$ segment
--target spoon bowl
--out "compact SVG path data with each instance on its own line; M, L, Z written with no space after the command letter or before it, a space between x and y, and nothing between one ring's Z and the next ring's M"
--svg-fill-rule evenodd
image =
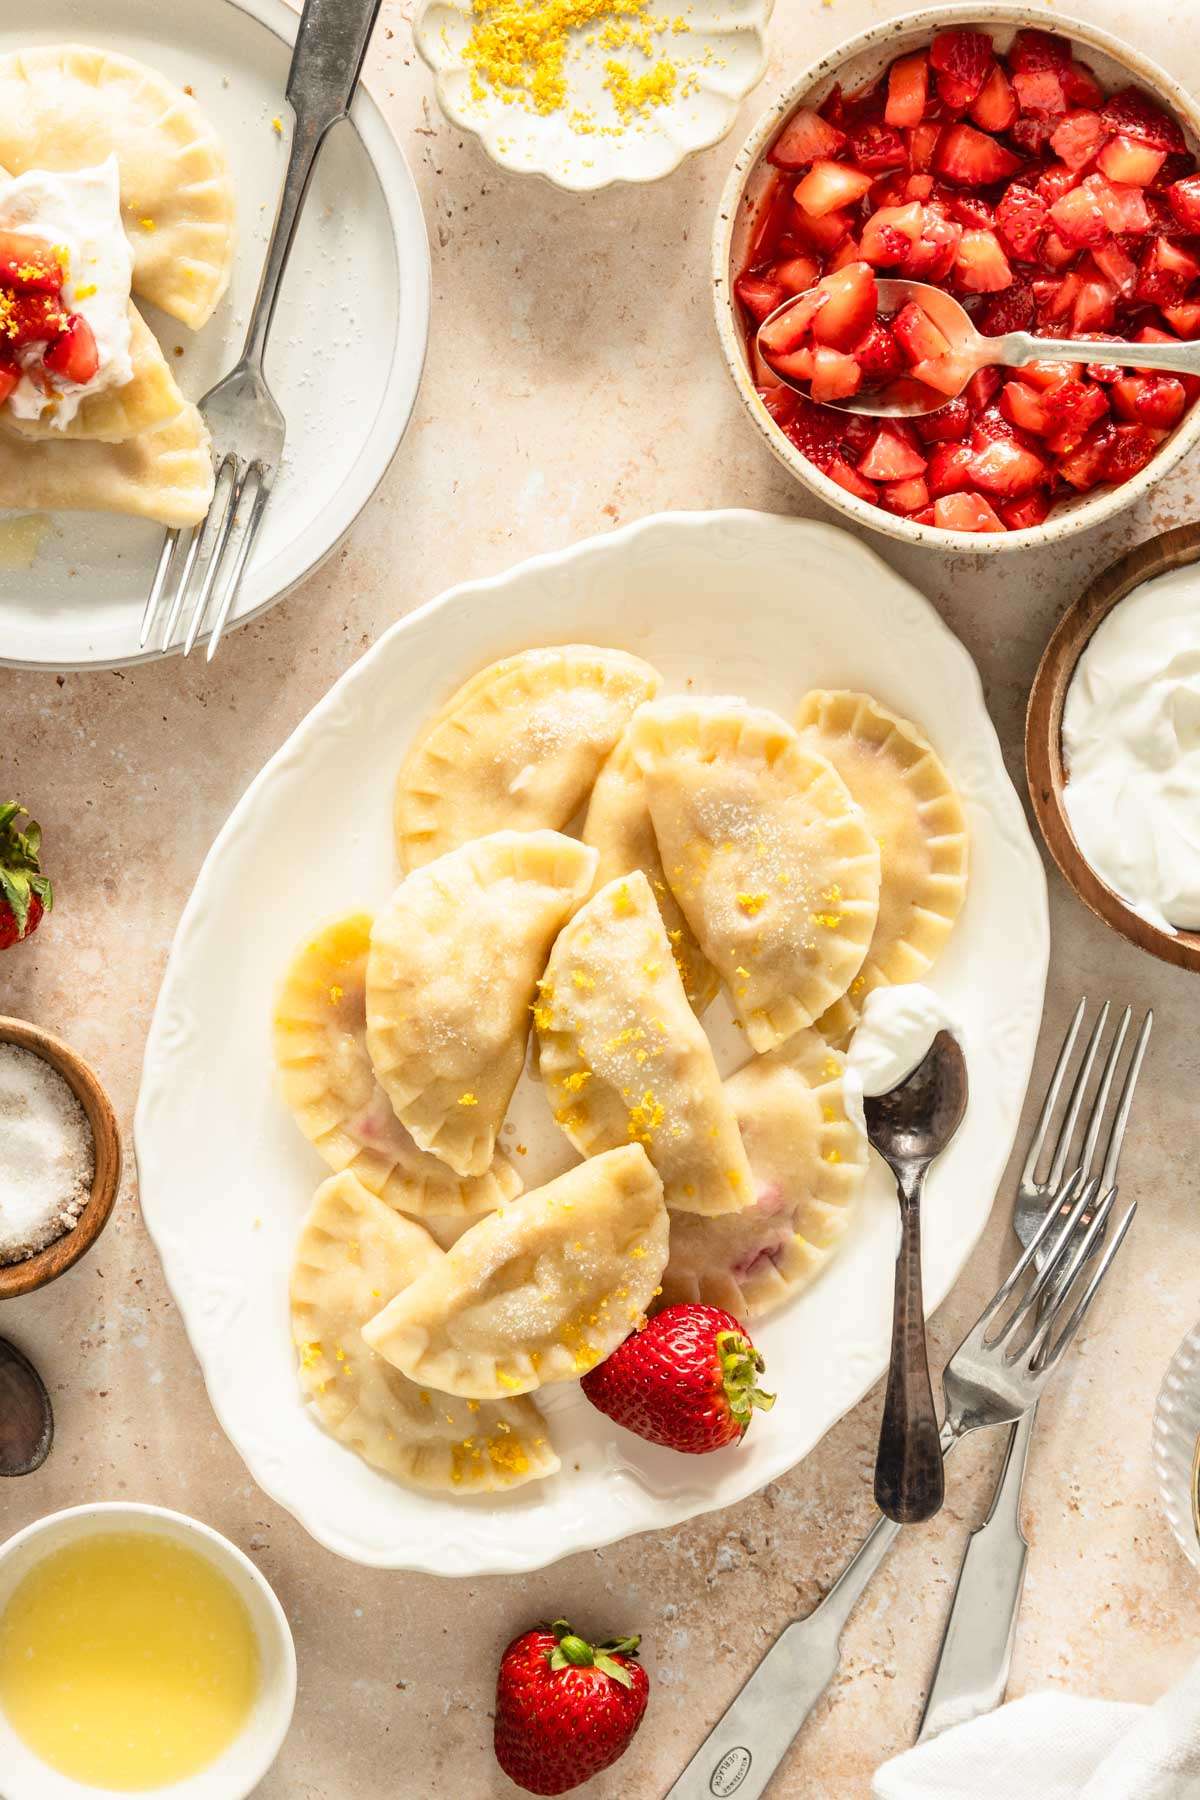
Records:
M934 1516L944 1500L943 1456L928 1367L921 1267L920 1206L928 1166L953 1139L966 1109L968 1086L966 1063L960 1044L950 1030L939 1030L926 1056L904 1080L885 1094L863 1099L868 1141L888 1165L896 1180L902 1222L897 1254L891 1355L875 1473L875 1497L883 1513L900 1523L913 1523Z
M0 1477L15 1477L33 1473L45 1462L53 1442L54 1422L50 1398L40 1375L24 1355L8 1339L0 1338Z
M913 418L935 413L959 396L977 370L991 365L1017 369L1032 362L1054 361L1084 364L1099 361L1106 344L1119 345L1121 366L1200 375L1200 342L1130 344L1124 339L1055 339L1018 331L992 337L979 332L964 307L952 295L933 285L900 278L875 278L879 311L886 319L914 302L948 342L948 351L938 359L946 385L934 387L921 380L901 377L884 387L821 402L834 409L876 418ZM810 305L814 287L789 297L760 323L755 344L764 363L783 384L811 398L809 381L791 377L778 363L778 350L772 348L773 333L799 305Z

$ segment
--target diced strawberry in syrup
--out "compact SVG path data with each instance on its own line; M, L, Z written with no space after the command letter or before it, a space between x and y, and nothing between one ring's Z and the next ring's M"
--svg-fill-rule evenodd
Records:
M89 323L80 314L71 314L66 329L45 353L43 360L47 369L77 384L84 385L91 381L99 370L99 356L95 337Z
M1151 184L1158 175L1167 153L1126 134L1116 134L1104 145L1097 158L1098 168L1111 181L1143 187Z
M962 491L970 485L969 469L972 456L971 448L962 441L936 442L929 454L926 477L931 495L936 498L949 493Z
M902 429L904 421L887 419L879 427L868 451L859 464L859 472L871 480L894 482L925 475L926 462L913 435L906 435Z
M1050 207L1050 221L1064 242L1077 249L1102 244L1109 235L1109 230L1095 195L1082 185L1068 191Z
M978 532L1004 531L1005 527L987 500L976 492L962 492L939 497L934 504L935 524L940 528L953 531Z
M993 65L994 55L991 39L981 32L963 27L953 27L937 32L933 37L929 51L929 64L935 72L939 95L954 111L965 111L980 95Z
M29 344L54 343L67 331L71 319L58 297L35 292L20 293L10 290L5 297L8 303L0 316L0 348L10 352Z
M1114 412L1125 421L1141 423L1157 430L1171 430L1179 421L1186 407L1187 399L1182 382L1162 372L1123 374L1112 386L1112 404Z
M945 128L939 140L934 157L934 169L946 179L964 186L984 187L1015 174L1021 165L1020 159L993 138L969 125L958 123Z
M1018 116L1016 96L1002 66L996 62L968 113L972 122L982 130L995 134L1008 131Z
M963 233L956 252L954 268L957 284L967 293L988 293L997 291L1011 285L1013 278L1012 271L997 237L993 231L968 230Z
M1116 430L1110 419L1105 419L1093 427L1074 449L1059 459L1057 472L1069 485L1083 493L1105 479L1104 470L1107 452Z
M51 248L44 241L16 232L0 231L0 284L24 292L33 292L56 296L60 294L64 279L63 267Z
M1137 299L1160 305L1175 305L1184 299L1191 284L1200 278L1200 262L1183 248L1161 236L1154 239L1140 266L1135 291Z
M923 120L928 88L928 55L923 51L896 60L889 69L887 97L884 116L886 124L898 128L911 128L919 126Z
M977 229L992 229L996 220L992 207L977 195L964 193L951 193L948 199L948 205L951 216L965 227Z
M837 455L828 462L824 472L847 491L860 499L872 504L879 504L879 494L874 484L863 478L855 468L841 455Z
M738 276L734 284L735 295L757 323L765 319L788 297L788 292L778 280L743 273Z
M786 428L794 416L798 397L794 390L782 383L769 387L760 387L756 390L765 408L774 421L782 428Z
M879 208L867 221L862 231L861 248L864 260L876 267L898 267L906 258L922 234L925 216L921 203L914 201L903 206Z
M926 508L930 502L930 493L926 480L919 476L902 481L883 484L879 491L879 502L888 510L901 515L911 515Z
M931 174L925 173L910 174L905 184L904 193L906 201L917 200L923 202L929 200L934 191L935 181Z
M808 383L812 380L815 368L815 356L814 347L809 343L802 343L799 347L789 352L774 354L772 358L772 369L778 375L784 377L786 381Z
M817 342L843 352L849 351L865 334L875 320L878 302L874 274L865 262L856 262L823 278L812 292L822 298L812 320L813 335Z
M862 372L864 382L876 384L901 371L902 363L901 355L892 330L878 319L870 328L862 340L853 347L853 355Z
M785 297L798 295L814 285L821 274L821 265L813 255L798 254L774 266L770 273L769 281L783 288Z
M1073 336L1084 336L1094 332L1108 330L1115 322L1118 292L1113 284L1097 273L1093 279L1084 278L1073 302L1071 318L1071 328Z
M794 198L809 218L816 219L855 203L868 191L872 184L872 177L866 173L829 160L818 160L796 187Z
M908 158L906 145L898 130L885 123L866 125L852 135L850 141L850 155L860 169L875 173L907 166Z
M1172 306L1163 306L1161 311L1177 337L1187 340L1193 339L1200 335L1200 300L1188 300Z
M817 286L797 298L795 303L765 324L761 329L757 340L764 353L773 361L781 355L790 354L800 347L809 333L813 320L823 301L822 290Z
M1188 148L1180 125L1165 113L1151 97L1136 87L1127 87L1110 96L1101 107L1101 117L1112 132L1138 140L1166 153L1185 153Z
M1172 212L1181 225L1189 232L1200 233L1200 174L1173 182L1167 190L1167 196Z
M931 121L916 126L908 135L909 166L916 172L927 172L933 168L937 147L942 134L942 126Z
M808 167L817 160L835 158L846 143L846 135L816 112L802 107L787 122L768 154L768 161L779 168L797 171Z
M962 438L970 425L970 409L965 398L960 395L932 413L918 416L913 422L918 435L924 444L941 444L948 441L956 442Z
M819 467L826 468L834 456L839 455L844 426L839 417L816 405L803 395L797 395L795 413L786 434L798 449Z
M977 371L965 388L965 398L973 415L979 416L992 402L1001 386L1003 378L1000 370L992 366L988 366Z
M1050 510L1051 500L1047 492L1033 491L1017 499L997 500L996 510L1009 530L1017 530L1035 527L1043 523Z
M1091 68L1072 57L1062 78L1067 99L1071 106L1086 108L1099 108L1103 99L1103 91Z
M1009 52L1009 63L1013 84L1022 113L1041 118L1057 118L1068 109L1066 87L1071 78L1071 57L1069 47L1063 40L1038 29L1025 29L1016 34Z
M826 265L829 273L844 269L848 264L863 261L861 247L853 237L847 237L836 249Z
M1047 203L1037 192L1022 183L1014 182L1007 188L996 209L997 230L1006 249L1019 260L1036 261L1040 242L1048 224L1049 216Z
M1036 157L1044 153L1055 126L1054 116L1043 117L1019 116L1008 134L1014 144L1027 156Z
M1081 186L1096 199L1108 231L1119 236L1140 235L1150 228L1150 216L1142 190L1134 185L1114 183L1097 171L1085 177Z
M971 456L970 471L973 485L986 491L1012 498L1042 484L1048 479L1049 471L1045 461L1013 439L995 439Z
M950 398L961 392L970 373L971 365L968 359L951 355L943 355L915 363L912 367L911 374L924 385Z
M1068 449L1080 440L1108 411L1108 400L1103 388L1089 384L1073 375L1043 394L1042 399L1048 427L1046 434L1056 441L1056 447L1061 451Z
M1036 190L1049 207L1077 186L1077 174L1062 163L1054 162L1041 169L1036 176Z
M1057 126L1049 142L1056 156L1070 169L1078 171L1091 162L1109 133L1099 114L1090 110L1078 110L1067 114Z
M1079 252L1078 246L1066 242L1062 236L1054 229L1049 229L1044 237L1041 250L1041 261L1048 270L1057 271L1065 268L1074 261ZM1035 281L1035 292L1038 284Z
M812 217L799 206L793 206L790 220L792 232L804 245L825 256L833 254L850 234L856 219L849 213L839 209L819 217Z
M975 315L974 321L978 330L990 337L1028 328L1032 324L1034 309L1033 293L1030 284L1023 279L990 297Z
M818 345L814 351L811 378L811 394L814 401L820 403L846 398L856 393L861 386L861 371L856 361L842 352L824 345Z
M1123 298L1129 298L1133 293L1138 273L1137 265L1120 244L1111 240L1105 244L1096 248L1091 254L1093 263L1107 278Z
M939 217L931 208L926 210L920 238L913 245L900 270L901 275L908 279L936 283L944 281L951 271L963 228L957 222Z
M1127 480L1144 468L1154 455L1160 440L1160 434L1144 424L1123 424L1115 427L1113 437L1106 450L1103 465L1104 479L1119 482Z
M1005 383L1001 393L999 404L1004 416L1020 429L1039 435L1046 435L1051 428L1050 421L1046 408L1044 394L1028 383L1018 379L1014 379Z
M926 312L914 302L908 302L896 316L892 324L893 334L902 354L910 365L947 355L950 347L947 339Z

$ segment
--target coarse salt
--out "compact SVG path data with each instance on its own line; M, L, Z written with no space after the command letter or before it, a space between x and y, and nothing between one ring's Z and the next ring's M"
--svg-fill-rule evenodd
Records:
M49 1063L33 1052L14 1045L0 1044L0 1265L21 1262L74 1228L90 1196L95 1168L94 1142L85 1112L68 1083Z

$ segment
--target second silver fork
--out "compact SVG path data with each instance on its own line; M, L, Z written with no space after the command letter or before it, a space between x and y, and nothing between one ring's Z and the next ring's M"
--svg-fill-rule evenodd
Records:
M918 1734L921 1741L1001 1704L1007 1687L1028 1550L1019 1517L1023 1484L1037 1410L1035 1406L1013 1427L987 1516L968 1541ZM1110 1120L1107 1112L1133 1013L1126 1007L1111 1038L1085 1117L1084 1109L1108 1025L1111 1004L1102 1005L1073 1080L1044 1176L1038 1179L1088 1004L1083 998L1072 1015L1019 1179L1013 1226L1021 1245L1030 1246L1050 1210L1062 1208L1068 1168L1077 1169L1085 1182L1091 1176L1106 1123L1108 1127L1098 1185L1102 1194L1115 1186L1132 1101L1152 1027L1153 1013L1148 1011L1138 1031Z

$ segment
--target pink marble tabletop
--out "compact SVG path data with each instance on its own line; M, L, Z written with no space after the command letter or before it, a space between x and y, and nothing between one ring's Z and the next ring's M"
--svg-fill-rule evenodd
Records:
M433 252L433 329L426 375L410 431L389 476L335 559L280 607L230 640L211 671L196 660L90 675L0 672L0 791L20 796L42 821L59 904L34 941L0 959L0 1007L64 1034L103 1074L128 1132L145 1035L175 923L209 842L246 783L312 704L388 623L446 586L660 509L738 505L824 516L767 454L742 415L717 353L706 288L709 223L736 143L794 69L868 23L907 9L903 0L776 0L769 70L729 138L658 185L577 198L502 174L437 113L430 76L411 49L409 0L386 0L367 71L414 168ZM586 1627L643 1633L653 1700L636 1748L588 1792L644 1800L661 1793L784 1623L816 1603L869 1523L878 1391L841 1422L799 1469L737 1508L518 1578L460 1582L360 1569L326 1554L256 1488L218 1426L139 1216L131 1155L116 1216L95 1252L49 1290L3 1305L0 1328L41 1364L57 1408L57 1448L40 1474L0 1490L0 1536L59 1506L119 1496L166 1503L207 1519L252 1555L279 1593L296 1633L301 1687L294 1729L261 1800L368 1800L513 1794L489 1752L494 1661L508 1637L535 1619L566 1614ZM1026 1491L1029 1569L1011 1692L1049 1687L1151 1700L1186 1667L1200 1639L1200 1592L1157 1507L1148 1443L1153 1396L1175 1345L1200 1313L1200 1198L1194 1137L1197 985L1125 945L1085 912L1052 871L1047 1047L1083 990L1156 1007L1157 1025L1123 1169L1124 1191L1143 1203L1135 1229L1067 1374L1044 1404ZM911 1741L965 1533L977 1522L1001 1445L979 1437L955 1459L943 1514L903 1539L850 1624L841 1674L793 1749L772 1792L805 1800L858 1800L879 1762ZM1021 723L1028 684L1052 622L1084 583L1123 549L1197 513L1193 470L1185 466L1107 528L1039 555L951 558L870 540L933 600L976 657L1014 779L1021 784ZM1073 0L1073 10L1136 42L1193 88L1200 87L1200 47L1191 0ZM1011 1254L1005 1194L985 1237L931 1328L935 1359L949 1351Z

